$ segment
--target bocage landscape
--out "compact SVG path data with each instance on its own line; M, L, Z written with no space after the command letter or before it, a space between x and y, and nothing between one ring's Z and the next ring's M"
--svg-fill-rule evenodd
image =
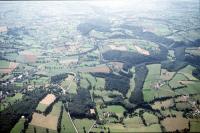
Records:
M200 0L114 0L80 1L77 0L73 1L0 1L0 103L0 133L84 133L147 132L200 132Z

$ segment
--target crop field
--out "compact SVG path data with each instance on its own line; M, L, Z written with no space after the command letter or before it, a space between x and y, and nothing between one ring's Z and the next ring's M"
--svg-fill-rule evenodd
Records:
M91 67L85 67L80 69L79 71L82 72L98 72L109 73L110 71L109 67L105 65L97 65L99 66Z
M40 101L36 109L37 110L39 110L43 112L43 110L44 112L46 108L53 102L54 102L55 98L56 99L55 95L51 94L48 94L47 96Z
M136 50L141 54L148 55L146 56L150 55L149 51L146 50L139 47L140 46L135 46Z
M177 118L167 118L162 121L161 120L161 124L165 127L166 131L170 132L175 131L178 129L178 130L182 130L186 128L188 129L188 120L184 118L179 117Z
M57 116L49 115L45 116L41 114L35 113L34 113L32 117L33 117L31 122L30 125L38 126L41 127L50 129L55 130L57 130L57 126L58 118Z
M57 126L58 118L59 117L62 103L60 101L56 103L55 103L51 112L46 116L45 116L42 114L37 113L33 113L32 120L30 123L30 125L34 126L39 127L47 128L53 130L57 130Z

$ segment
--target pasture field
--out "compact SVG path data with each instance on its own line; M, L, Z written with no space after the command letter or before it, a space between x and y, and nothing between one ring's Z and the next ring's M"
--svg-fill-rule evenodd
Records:
M200 92L199 85L200 87L200 82L198 81L199 82L195 82L191 84L187 84L187 87L186 87L179 89L175 90L176 93L181 94L187 95L188 94L199 94Z
M158 122L158 117L153 114L146 112L142 114L144 115L143 116L147 124L148 125L157 124Z
M187 102L179 102L181 103L176 103L176 107L178 111L179 110L183 111L187 109L192 109L192 105Z
M166 110L161 110L161 114L164 116L169 116L167 115L173 116L171 115L176 115L176 117L181 117L182 119L183 112L174 110L172 109L164 109Z
M182 74L178 74L180 73L176 74L169 82L169 84L172 88L176 88L178 87L185 86L181 84L180 81L186 81L189 79L185 78L187 77Z
M1 70L3 68L8 68L10 63L11 62L9 62L5 60L0 60L0 66Z
M161 122L161 123L165 128L167 132L172 132L178 130L176 129L181 130L182 130L186 128L188 129L188 119L183 118L179 117L174 118L170 117L172 118L166 118L162 121Z
M62 103L63 102L59 101L58 102L54 104L52 111L51 110L50 115L56 116L59 117L61 109Z
M142 121L141 117L137 116L130 118L125 118L124 121L125 125L129 128L139 128L144 126L143 122Z
M104 78L100 78L96 77L96 80L95 89L100 89L101 90L102 89L103 90L105 86L105 79Z
M161 64L150 64L152 65L147 65L148 70L148 74L145 81L155 81L159 79L160 79Z
M160 89L159 91L160 87L159 89L155 89L156 87L156 86L160 80L161 66L160 64L150 64L152 65L147 65L148 71L148 73L143 86L143 91L144 101L148 102L152 100L156 97L159 97L159 93Z
M11 133L19 133L23 130L21 129L24 129L24 124L25 120L26 119L22 118L15 124L16 125L12 128Z
M0 111L1 111L8 107L10 103L12 105L16 102L21 100L23 96L23 94L21 93L16 93L15 96L11 97L7 97L1 101L0 106L1 106Z
M107 108L102 109L107 112L113 112L115 113L120 117L124 116L123 115L124 110L125 111L124 107L117 105L111 105L107 106Z
M86 79L90 84L91 82L92 87L95 86L96 81L95 76L94 78L91 74L87 73L80 73L80 76L84 79Z
M85 118L83 119L75 119L73 120L76 127L78 131L78 132L83 133L84 131L84 127L85 129L85 131L88 132L88 131L95 121L94 120L90 120L90 119Z
M161 71L160 78L165 81L168 81L172 79L175 73L176 72L170 72L165 69L161 69Z
M60 86L64 88L67 92L75 94L77 93L76 89L77 91L77 85L75 79L74 81L74 76L73 76L69 74L67 78L60 83Z
M173 99L169 99L164 101L159 101L155 102L151 105L153 109L159 109L160 111L161 107L168 108L173 106L174 104Z
M108 97L111 95L123 95L117 91L113 91L99 90L93 90L94 94L94 95L102 97L104 100L105 101L110 101L114 98Z
M36 133L47 133L47 131L50 133L57 133L57 131L55 130L50 129L38 126L32 125L29 124L28 129L26 129L26 133L34 133L34 127L36 131Z
M77 85L75 81L72 81L70 87L67 89L69 89L68 92L74 94L78 93L77 92Z
M162 86L158 89L144 89L143 91L144 101L149 102L153 100L155 98L169 96L175 96L175 92L173 90L172 91L168 85L164 85Z
M94 77L90 74L88 73L80 73L80 76L84 79L81 79L80 84L81 82L81 86L86 87L88 87L91 83L91 86L98 90L101 89L99 90L104 90L105 84L105 79L104 78Z
M190 132L199 132L200 130L200 123L199 125L200 120L196 119L191 119L190 122L191 126L190 127Z
M64 108L61 122L61 133L65 133L68 132L72 133L76 133L76 132L72 123L72 121L71 121L69 116L65 109Z
M90 83L85 79L81 79L80 82L80 86L83 88L88 89L90 85Z
M93 128L92 131L95 132L102 132L100 131L106 132L110 131L111 132L148 132L146 131L151 132L161 132L161 129L159 124L155 124L148 126L144 127L146 126L141 126L136 128L132 128L124 127L124 125L117 123L113 124L115 123L110 123L108 124L107 124L97 128Z
M190 65L189 65L185 67L179 71L177 72L183 74L184 75L190 80L199 80L197 79L192 75L192 71L196 68Z

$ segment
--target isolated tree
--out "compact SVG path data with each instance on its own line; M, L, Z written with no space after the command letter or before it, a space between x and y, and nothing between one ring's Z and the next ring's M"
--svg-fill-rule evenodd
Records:
M34 133L36 133L36 127L34 127Z
M84 133L86 133L86 131L85 126L83 127Z
M46 129L46 133L49 133L49 129L47 127Z

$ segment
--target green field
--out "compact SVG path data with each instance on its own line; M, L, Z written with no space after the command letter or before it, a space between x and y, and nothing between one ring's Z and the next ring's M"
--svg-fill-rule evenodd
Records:
M54 104L52 111L51 110L50 115L58 116L59 117L61 109L62 103L63 102L59 101L58 102Z
M22 118L15 124L16 125L12 128L11 133L19 133L23 130L21 129L24 129L24 124L25 120L26 119Z
M36 133L47 133L47 129L49 133L57 133L57 131L49 129L44 128L42 127L31 125L29 123L28 130L27 128L26 133L34 133L34 127L36 131Z
M46 111L45 110L48 106L44 104L39 103L36 109L37 110L41 111L42 112Z
M172 80L169 81L169 85L173 88L175 88L180 87L185 85L180 84L179 80L180 81L182 80L185 81L189 80L186 78L187 77L182 74L178 74L180 73L176 74L172 79Z
M82 88L88 89L90 85L90 84L86 79L81 79L80 82L81 89Z
M107 106L107 108L102 109L107 112L113 112L115 113L120 117L124 116L123 115L124 110L125 112L125 108L121 106L117 105L111 105Z
M10 63L10 62L4 60L0 60L0 68L8 68L8 67Z
M88 131L95 121L94 120L90 120L90 119L85 118L83 119L77 119L73 120L76 127L78 131L78 132L83 133L84 131L84 126L87 133Z
M191 127L190 128L190 132L199 132L200 130L200 121L196 119L190 121Z
M199 80L197 79L192 75L192 71L196 68L190 65L187 66L179 71L177 72L183 74L190 80Z
M72 133L76 133L76 132L72 123L72 121L71 121L69 116L65 109L64 108L61 122L61 133L65 133L68 132Z
M96 89L100 89L101 90L102 89L103 90L105 86L105 79L103 78L96 78L95 90Z
M155 117L155 115L151 113L146 112L142 114L144 115L143 116L147 124L147 125L156 124L158 123L158 119L156 115Z

